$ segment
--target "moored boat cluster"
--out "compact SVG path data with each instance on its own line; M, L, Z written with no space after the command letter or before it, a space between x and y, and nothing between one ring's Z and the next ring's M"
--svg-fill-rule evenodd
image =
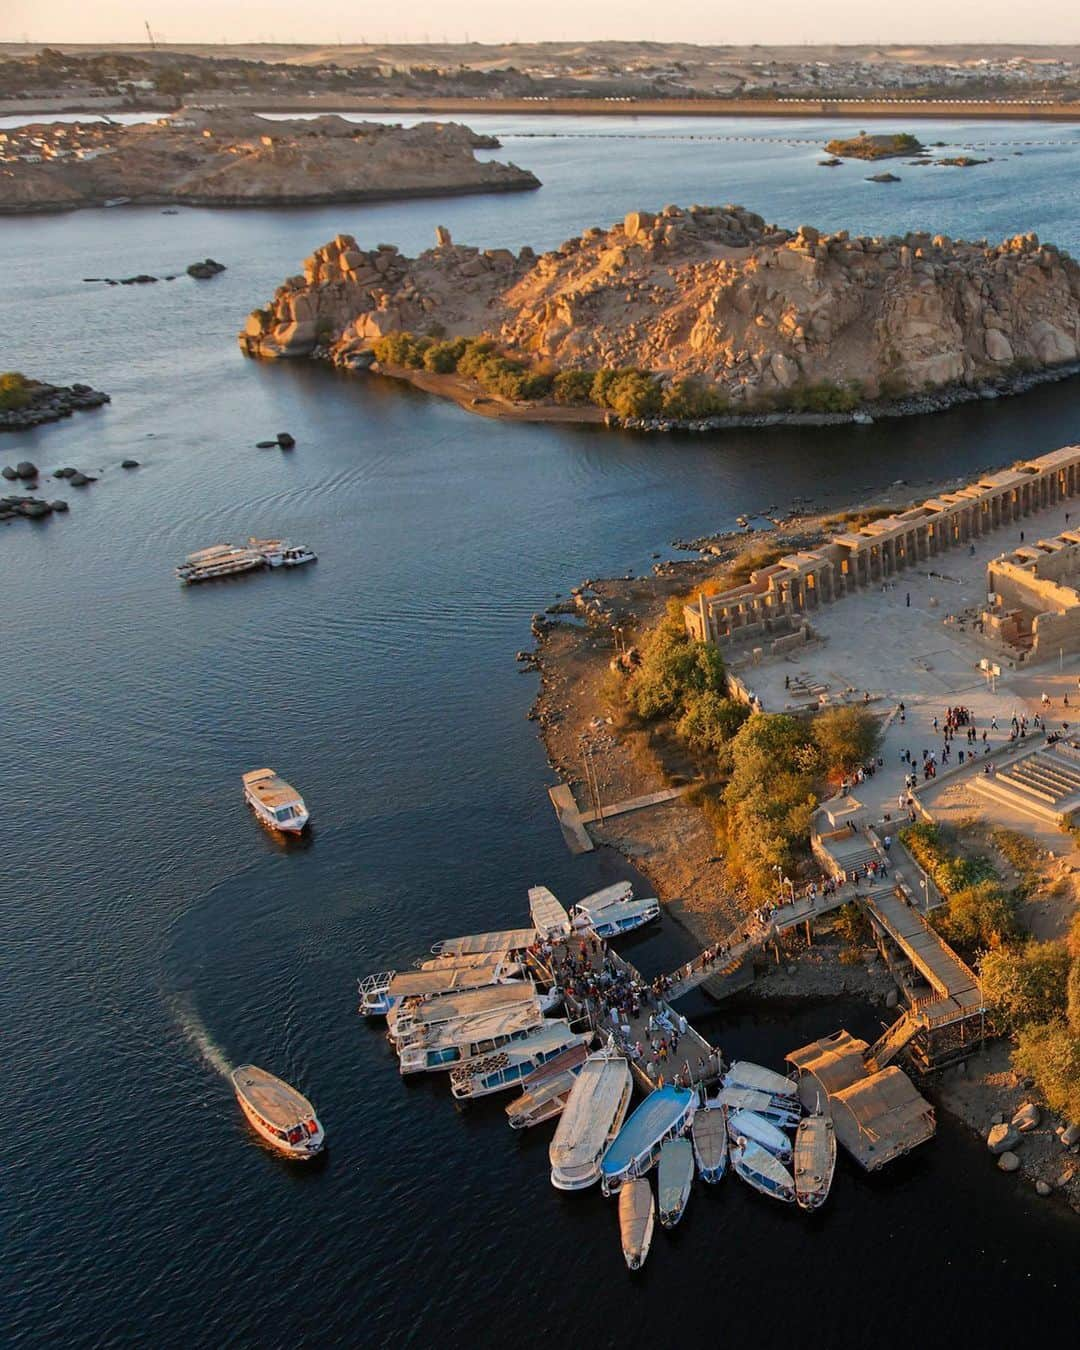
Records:
M570 946L609 962L605 941L659 917L656 900L634 900L631 886L621 883L591 895L567 911L545 886L529 892L531 927L443 939L409 971L385 971L358 981L362 1014L385 1017L401 1073L449 1071L452 1096L464 1101L519 1087L522 1091L505 1109L511 1128L520 1130L559 1118L549 1148L552 1185L562 1191L580 1191L599 1184L605 1196L617 1195L622 1246L627 1267L636 1271L647 1258L658 1213L662 1227L673 1228L684 1214L695 1177L711 1185L721 1181L729 1167L760 1194L813 1211L829 1196L837 1149L831 1120L820 1112L804 1118L796 1081L758 1065L737 1061L721 1073L711 1096L705 1082L650 1080L634 1054L601 1031L596 1008L583 1003L566 976ZM631 1109L635 1079L651 1090ZM658 1172L655 1198L649 1173Z

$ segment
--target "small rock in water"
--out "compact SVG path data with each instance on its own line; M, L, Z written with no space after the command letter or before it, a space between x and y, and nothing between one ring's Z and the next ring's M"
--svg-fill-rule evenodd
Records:
M131 469L140 467L139 461L130 458L122 461L121 467L125 469Z
M256 443L256 448L278 448L278 440L264 440Z
M38 477L38 469L31 461L21 461L16 465L15 474L19 479L28 480Z
M1035 1182L1036 1193L1042 1197L1046 1197L1052 1194L1053 1187L1046 1181L1040 1179Z
M993 1125L987 1135L987 1146L992 1153L1002 1155L1017 1145L1020 1140L1019 1133L1009 1125L1002 1123Z
M69 511L69 505L65 500L59 499L50 503L51 509L55 512L63 513Z
M279 447L283 449L290 449L294 447L296 443L294 438L289 432L279 432L276 439Z
M1019 1169L1020 1161L1016 1154L1010 1151L1004 1151L998 1158L998 1168L1004 1172L1009 1173L1014 1172Z
M225 265L218 263L210 257L201 262L197 262L188 266L186 270L188 275L197 279L209 279L226 270Z

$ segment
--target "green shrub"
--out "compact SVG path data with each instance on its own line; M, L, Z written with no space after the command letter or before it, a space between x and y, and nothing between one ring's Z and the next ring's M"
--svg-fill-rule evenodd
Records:
M1070 972L1070 957L1063 943L1030 941L1021 946L1005 947L986 953L980 963L980 976L985 998L997 1017L1008 1027L1019 1028L1031 1022L1047 1022L1066 1011L1066 987Z
M484 363L495 351L495 343L489 338L476 338L468 341L465 350L459 358L457 368L459 374L467 378L475 377L479 369Z
M553 391L555 402L562 405L577 405L589 403L594 380L594 373L586 370L572 369L559 372L553 379Z
M997 949L1017 932L1015 904L996 879L986 879L950 892L946 905L932 912L931 920L949 943L968 949Z
M453 340L436 342L424 351L423 362L424 368L430 372L443 374L452 373L458 368L458 364L468 345L468 339L458 338Z
M1033 1078L1051 1110L1059 1113L1071 1122L1080 1121L1080 1031L1074 1029L1063 1019L1054 1019L1045 1023L1030 1023L1019 1031L1012 1063L1019 1072Z
M641 665L627 685L627 700L637 714L648 721L661 717L682 718L692 697L706 693L725 694L726 686L723 660L715 645L691 640L683 620L681 602L675 601L670 606L663 620L643 641Z
M418 336L410 332L404 331L387 334L375 340L372 345L376 360L380 363L407 368L418 369L423 367L425 354L434 344L434 340L425 336Z
M0 373L0 410L14 410L24 407L30 401L31 395L28 382L25 376L18 372L11 372Z
M719 753L736 733L749 714L748 706L738 701L725 697L714 689L687 696L684 701L685 710L676 727L676 734L694 750Z
M662 399L662 411L674 419L687 420L723 415L730 410L730 398L716 386L701 386L696 380L684 379L673 382L664 392Z

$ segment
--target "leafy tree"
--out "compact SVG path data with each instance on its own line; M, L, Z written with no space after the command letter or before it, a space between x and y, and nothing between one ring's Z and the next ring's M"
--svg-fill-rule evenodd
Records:
M455 371L468 345L467 339L459 338L454 340L436 342L424 352L423 360L424 368L432 373L451 373Z
M814 741L821 753L827 772L844 772L864 763L876 754L880 737L877 719L863 708L844 706L824 710L813 719L810 730Z
M996 879L986 879L956 890L949 896L946 906L933 912L933 921L946 940L960 947L971 949L980 948L997 949L1016 933L1015 907L1011 897L1005 893Z
M1020 947L1000 948L986 953L980 963L980 976L985 997L997 1016L1010 1026L1021 1027L1032 1022L1047 1022L1065 1011L1067 978L1070 970L1070 957L1061 942L1040 942L1032 940Z
M689 696L685 701L685 710L676 727L676 732L692 749L718 753L736 733L749 714L746 704L726 697L712 689Z

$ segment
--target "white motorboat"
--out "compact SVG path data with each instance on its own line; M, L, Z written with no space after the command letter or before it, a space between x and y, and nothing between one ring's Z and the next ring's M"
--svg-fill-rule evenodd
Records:
M431 951L433 956L445 958L504 951L519 952L535 944L537 936L535 928L523 928L454 937L443 939L433 945Z
M299 792L269 768L262 768L242 774L244 797L261 821L271 829L285 833L300 834L309 823L310 815L302 797Z
M660 904L656 898L634 900L629 883L620 883L588 897L575 906L572 912L573 926L591 928L599 938L610 939L635 930L660 918Z
M360 1003L359 1011L365 1016L385 1016L394 1007L406 999L428 997L510 983L519 982L517 962L507 962L502 956L495 955L482 964L468 963L460 967L451 959L432 970L399 972L391 970L370 975L358 980Z
M659 1214L661 1225L667 1228L673 1228L683 1216L692 1186L695 1170L694 1151L688 1138L670 1138L661 1146L658 1167L658 1180Z
M709 1107L723 1107L730 1111L741 1110L751 1111L783 1129L794 1129L798 1124L802 1114L801 1105L798 1098L774 1096L768 1093L746 1088L721 1088L718 1094L708 1100Z
M628 1180L645 1175L657 1161L661 1146L665 1140L681 1135L691 1126L698 1095L690 1090L666 1086L651 1092L629 1117L603 1157L600 1168L602 1190L605 1195L613 1194Z
M763 1066L746 1061L733 1062L721 1080L725 1088L739 1088L756 1090L784 1098L797 1098L798 1088L797 1082Z
M250 548L240 548L228 544L213 546L190 554L175 570L176 575L186 586L265 568L266 560L262 553Z
M632 1094L633 1082L629 1061L610 1046L589 1056L571 1092L549 1149L552 1185L564 1191L585 1189L599 1180L601 1159L623 1125Z
M528 896L531 917L538 934L544 938L557 938L570 936L571 930L570 919L565 908L548 888L543 886L535 886L529 889Z
M650 1247L655 1223L655 1207L651 1187L647 1178L631 1179L622 1187L619 1197L619 1218L622 1249L627 1266L632 1271L640 1269L647 1257Z
M752 1140L741 1138L732 1142L730 1152L734 1170L748 1184L763 1194L786 1203L793 1203L795 1199L794 1181L789 1171L766 1149Z
M709 1108L703 1109L699 1107L695 1112L691 1130L693 1146L699 1174L706 1183L714 1183L720 1180L726 1171L728 1158L728 1143L726 1127L726 1113L723 1108Z
M251 1064L238 1066L231 1074L231 1081L238 1101L247 1119L260 1136L276 1149L290 1157L303 1160L310 1159L322 1151L325 1141L325 1134L310 1102L294 1088L268 1072Z
M511 1129L529 1128L559 1115L564 1109L579 1074L587 1058L588 1052L585 1043L571 1047L529 1075L522 1083L523 1093L505 1108Z
M282 550L282 565L287 568L293 568L317 561L317 554L311 549L305 546L289 545Z
M548 1021L524 1038L507 1045L501 1051L484 1056L455 1068L451 1074L451 1091L456 1099L472 1099L519 1086L522 1080L560 1054L576 1045L586 1045L592 1038L592 1032L573 1033L565 1020Z
M727 1125L730 1140L734 1141L742 1137L751 1140L767 1150L784 1163L790 1161L793 1152L791 1140L779 1128L760 1116L750 1111L740 1110L729 1113Z
M534 985L523 980L455 993L443 993L428 997L411 997L390 1008L387 1014L387 1036L394 1044L404 1044L417 1034L424 1034L436 1026L457 1024L466 1018L493 1011L533 1005L543 1011Z
M473 1060L487 1056L507 1045L525 1038L544 1023L543 1014L535 1003L475 1015L450 1025L436 1026L399 1046L399 1070L402 1075L421 1072L447 1071Z
M820 1111L801 1120L796 1133L793 1168L796 1200L800 1208L809 1211L816 1210L824 1204L829 1195L836 1165L837 1145L832 1119Z

